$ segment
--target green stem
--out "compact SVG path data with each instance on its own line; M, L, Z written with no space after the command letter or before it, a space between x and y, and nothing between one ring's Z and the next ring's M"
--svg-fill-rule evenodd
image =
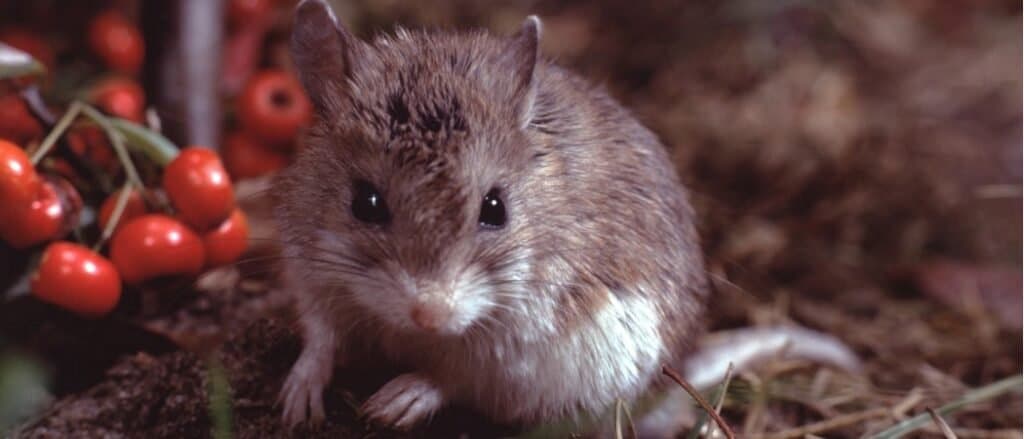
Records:
M970 391L958 399L944 405L933 411L939 415L945 415L956 411L965 406L992 398L1014 390L1020 392L1023 383L1022 376L1018 374ZM914 417L903 421L873 436L872 439L893 439L901 437L906 434L912 432L933 421L931 413L925 412Z
M121 189L110 217L107 222L98 241L93 246L93 251L98 252L107 240L111 237L119 222L127 204L127 202L132 192L132 188L130 183L126 182Z
M715 410L720 413L732 378L734 364L731 362L729 362L723 381L718 391L717 400L715 406Z
M232 419L232 403L230 383L222 364L217 355L212 355L208 361L208 406L212 427L212 436L216 439L230 439L232 435L233 424Z
M50 151L60 137L68 128L82 110L82 104L76 101L72 102L65 113L50 132L33 154L30 160L33 165L37 165L42 158Z
M125 170L128 181L137 188L141 190L145 187L124 145L121 133L114 128L109 119L97 110L87 105L82 104L81 108L83 113L89 118L99 125L106 133L111 141L111 145L117 154L118 158Z

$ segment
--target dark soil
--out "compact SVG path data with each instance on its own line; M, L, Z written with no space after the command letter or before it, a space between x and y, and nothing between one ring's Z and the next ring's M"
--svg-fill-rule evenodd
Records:
M358 403L386 381L393 371L374 369L348 369L335 372L336 381L325 394L328 422L321 426L300 426L294 429L285 428L280 419L280 408L275 405L277 391L301 348L300 340L274 320L260 319L230 340L216 353L204 358L192 353L180 351L158 356L142 353L123 358L110 369L100 383L85 391L60 401L20 433L27 437L105 437L109 435L139 437L211 437L210 387L212 373L223 373L230 385L231 416L235 418L233 436L240 438L287 437L396 437L395 433L376 431L359 421L356 409ZM483 424L470 414L454 409L436 419L430 428L410 434L414 437L454 437L461 433L471 434L475 437L488 437L503 432L500 428Z

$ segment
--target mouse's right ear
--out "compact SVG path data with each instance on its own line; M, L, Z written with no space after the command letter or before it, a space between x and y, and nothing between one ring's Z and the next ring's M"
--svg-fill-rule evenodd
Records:
M539 42L542 28L540 19L535 15L530 15L523 23L519 32L512 36L512 42L510 56L515 74L514 98L517 103L517 111L520 127L525 128L531 121L535 111L534 107L536 96L536 68L540 56L539 51Z
M302 0L296 9L290 47L291 55L302 82L313 103L321 110L331 110L337 107L338 99L344 94L353 59L360 42L341 25L328 4L323 0Z

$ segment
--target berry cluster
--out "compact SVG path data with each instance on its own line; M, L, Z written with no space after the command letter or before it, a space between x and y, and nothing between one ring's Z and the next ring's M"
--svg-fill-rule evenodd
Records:
M235 263L247 249L250 231L245 213L236 205L233 181L267 175L286 166L297 149L296 139L312 118L312 106L295 77L281 67L288 63L265 58L280 7L270 0L231 0L227 2L226 35L220 86L229 108L221 152L195 145L179 149L159 133L159 119L147 109L146 93L138 79L146 59L145 40L134 18L120 10L108 9L92 14L83 28L87 35L40 34L18 26L0 28L0 43L26 53L39 68L32 73L14 75L0 68L0 242L27 255L38 250L30 280L32 293L40 299L89 317L106 315L118 305L123 288L170 276L196 276L209 269ZM26 97L25 89L42 90L42 97L34 102Z

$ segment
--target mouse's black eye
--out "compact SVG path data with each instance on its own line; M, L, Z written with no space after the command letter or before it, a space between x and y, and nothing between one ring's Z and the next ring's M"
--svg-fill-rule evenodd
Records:
M371 184L361 180L354 183L354 197L352 201L352 213L358 220L369 223L378 224L386 224L390 219L390 213L382 196L378 190Z
M491 189L485 196L482 203L479 218L480 225L486 228L501 228L506 222L507 218L504 204L497 189Z

